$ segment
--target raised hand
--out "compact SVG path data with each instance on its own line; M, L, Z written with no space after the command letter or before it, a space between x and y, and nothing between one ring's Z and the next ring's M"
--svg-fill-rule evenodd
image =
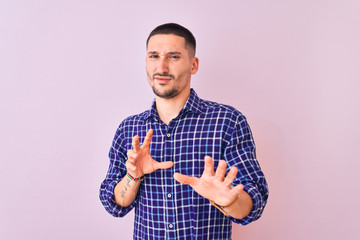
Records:
M225 178L226 170L226 162L223 160L220 161L215 173L214 171L214 162L212 158L206 155L205 160L205 168L203 173L200 178L188 176L178 173L174 173L174 179L181 183L190 185L198 194L212 201L221 206L225 207L230 205L235 202L239 195L243 193L243 186L240 184L232 188L231 184L235 178L238 171L237 167L232 167Z
M161 169L165 169L169 168L173 166L173 162L169 161L165 162L158 162L153 159L150 153L150 144L152 139L153 131L151 128L147 133L147 134L142 145L140 146L139 136L134 136L132 142L132 149L127 152L128 159L125 164L128 172L132 177L138 178L150 173L154 172L156 170Z

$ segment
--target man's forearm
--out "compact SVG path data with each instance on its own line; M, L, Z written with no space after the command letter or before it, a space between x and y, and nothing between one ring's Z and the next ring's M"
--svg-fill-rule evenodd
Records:
M244 217L248 216L251 211L253 207L253 201L250 195L245 191L243 191L234 202L230 205L226 207L223 207L223 208L228 214L234 218L239 219L246 218Z
M117 204L122 207L128 207L135 199L139 189L141 183L139 182L132 181L129 177L125 176L124 177L115 187L114 190L115 200L116 204Z

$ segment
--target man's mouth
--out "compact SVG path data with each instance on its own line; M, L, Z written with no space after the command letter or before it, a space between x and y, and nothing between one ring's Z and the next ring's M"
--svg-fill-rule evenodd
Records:
M169 77L162 77L159 76L155 77L155 79L160 80L171 80L171 78Z
M154 79L160 82L167 82L173 79L174 77L172 75L168 74L164 75L166 74L160 75L162 74L154 74L153 76L153 80Z

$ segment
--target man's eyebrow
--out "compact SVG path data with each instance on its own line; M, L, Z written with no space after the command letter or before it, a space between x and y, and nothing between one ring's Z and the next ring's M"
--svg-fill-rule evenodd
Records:
M181 55L181 52L178 52L175 51L167 53L169 55Z
M166 53L168 55L181 55L181 52L173 51ZM150 51L146 54L150 55L153 54L159 54L159 52L155 51Z

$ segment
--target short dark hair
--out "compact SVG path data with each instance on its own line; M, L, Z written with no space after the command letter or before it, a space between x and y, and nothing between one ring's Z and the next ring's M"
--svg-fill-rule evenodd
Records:
M178 24L174 23L165 23L167 24L160 25L155 28L149 35L146 42L146 48L148 45L149 39L153 36L159 34L172 34L185 38L185 44L189 46L192 51L193 49L193 54L195 57L196 47L196 42L195 38L191 32L189 30L182 26Z

